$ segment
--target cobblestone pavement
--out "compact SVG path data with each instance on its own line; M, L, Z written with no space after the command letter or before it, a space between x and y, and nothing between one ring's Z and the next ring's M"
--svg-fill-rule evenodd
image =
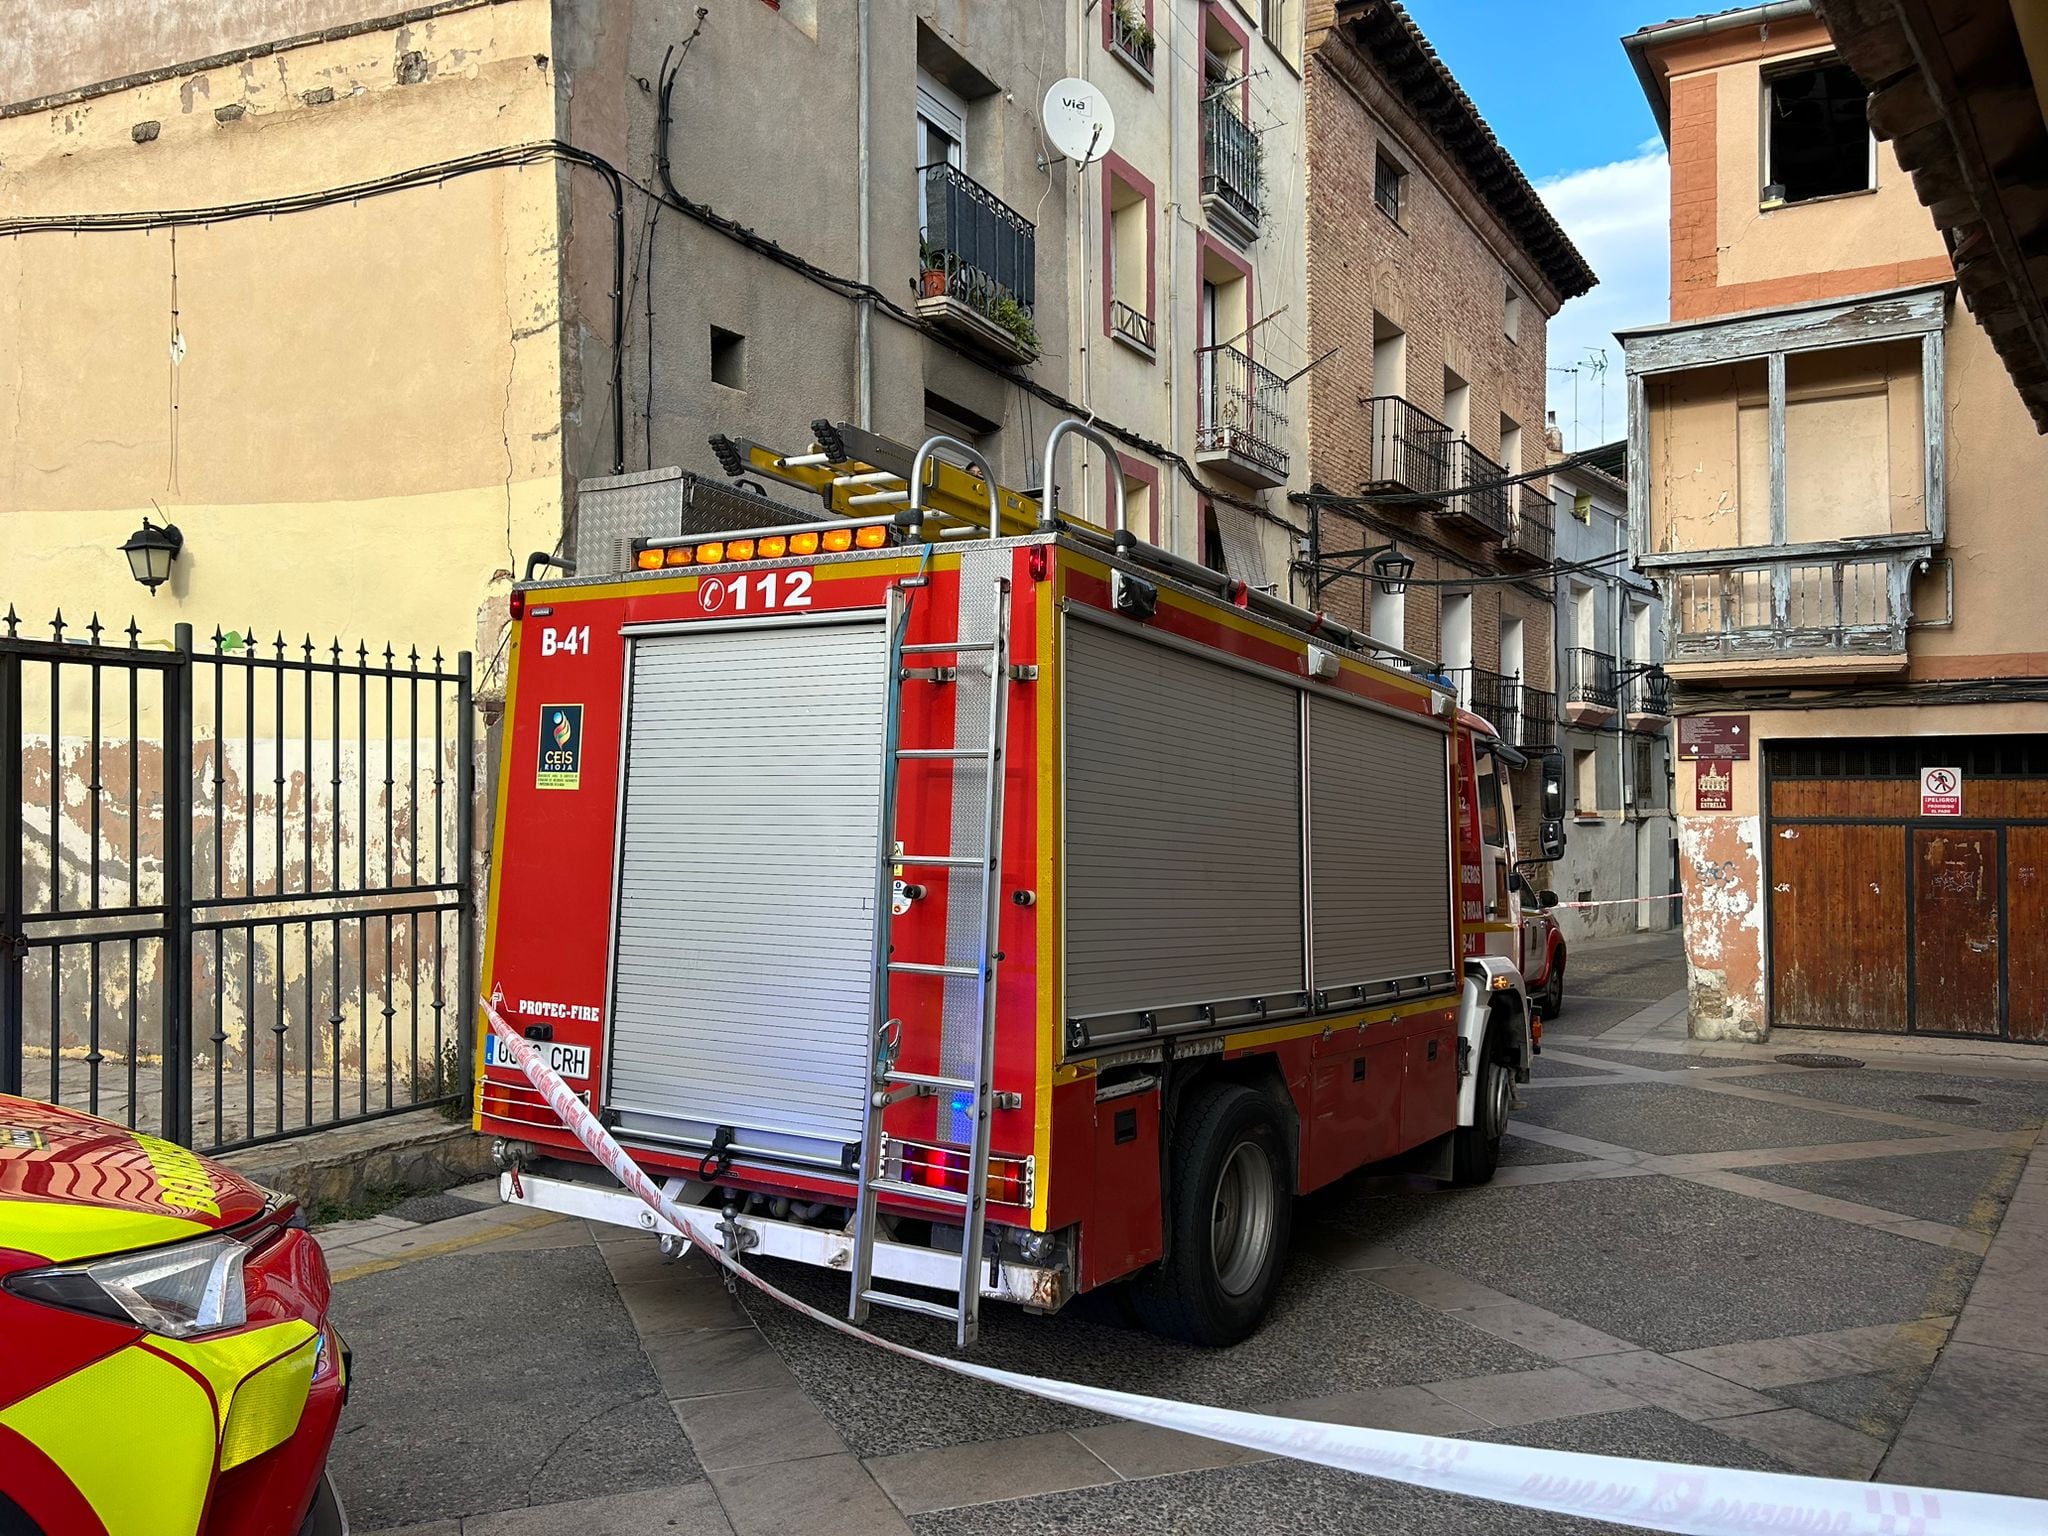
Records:
M1796 1070L1773 1059L1802 1045L1696 1047L1683 1038L1668 934L1579 947L1566 1014L1548 1029L1538 1077L1523 1089L1505 1165L1488 1188L1455 1192L1412 1178L1356 1176L1304 1204L1287 1285L1266 1328L1233 1351L1195 1351L1132 1331L1112 1303L1089 1299L1052 1319L992 1308L976 1358L1069 1379L1320 1420L1644 1457L2048 1495L2048 1328L2033 1297L2048 1257L2048 1156L2025 1170L2048 1105L2048 1057L2018 1051L1965 1055L1838 1035L1825 1046L1866 1060L1863 1070ZM668 1265L644 1236L458 1200L324 1233L359 1374L333 1463L357 1530L445 1536L823 1533L1163 1532L1588 1533L1617 1530L1324 1471L1030 1400L875 1352L755 1298L733 1299L701 1256ZM842 1279L775 1264L771 1279L827 1307L844 1304ZM931 1325L888 1313L878 1328L930 1347Z

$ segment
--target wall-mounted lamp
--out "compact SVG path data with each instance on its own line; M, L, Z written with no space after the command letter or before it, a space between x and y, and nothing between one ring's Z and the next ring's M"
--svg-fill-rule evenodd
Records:
M141 526L121 547L135 580L146 587L151 594L169 578L171 567L182 548L183 540L181 532L175 525L153 526L146 516Z
M1373 577L1379 587L1390 595L1402 593L1415 568L1414 559L1401 553L1394 546L1390 545L1374 556L1372 563Z

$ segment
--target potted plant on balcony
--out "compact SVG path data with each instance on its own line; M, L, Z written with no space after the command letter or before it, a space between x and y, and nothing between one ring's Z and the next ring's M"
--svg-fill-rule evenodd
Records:
M989 310L989 318L1011 335L1021 349L1035 357L1039 351L1039 342L1032 313L1009 294L998 294Z
M926 239L920 239L920 263L921 271L919 291L922 298L944 297L949 291L948 273L946 269L946 252Z
M1156 34L1146 20L1136 0L1114 0L1113 15L1122 40L1138 54L1148 56L1141 62L1147 62L1156 42Z

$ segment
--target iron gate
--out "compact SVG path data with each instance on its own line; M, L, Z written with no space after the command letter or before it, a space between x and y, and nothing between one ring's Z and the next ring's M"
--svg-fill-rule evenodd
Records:
M474 1022L475 928L471 883L475 809L470 659L327 646L256 641L217 629L205 651L182 624L169 644L144 642L136 624L110 638L97 621L69 635L59 613L47 639L24 634L12 608L0 622L0 1089L87 1110L187 1145L217 1151L430 1105L467 1101Z

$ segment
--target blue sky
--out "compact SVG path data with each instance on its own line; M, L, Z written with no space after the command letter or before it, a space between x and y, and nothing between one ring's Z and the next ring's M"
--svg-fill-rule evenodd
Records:
M1549 325L1550 401L1571 448L1619 438L1625 430L1625 394L1614 330L1668 318L1668 174L1657 127L1619 39L1637 28L1700 8L1678 3L1645 7L1640 0L1406 0L1407 9L1600 277L1600 287L1567 305ZM1588 360L1595 351L1605 355L1606 372L1598 381ZM1556 371L1575 364L1577 375Z

